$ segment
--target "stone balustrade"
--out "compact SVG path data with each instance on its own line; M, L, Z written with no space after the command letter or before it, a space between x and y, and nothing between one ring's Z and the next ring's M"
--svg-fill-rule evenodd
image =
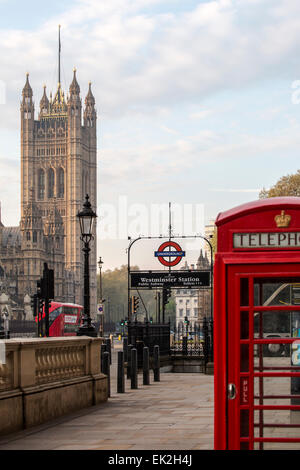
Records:
M0 364L0 434L4 434L39 424L67 413L106 401L108 396L108 389L107 378L100 370L101 361L100 357L102 338L78 337L61 337L59 338L18 338L2 341L1 346L5 345L6 355L5 364Z

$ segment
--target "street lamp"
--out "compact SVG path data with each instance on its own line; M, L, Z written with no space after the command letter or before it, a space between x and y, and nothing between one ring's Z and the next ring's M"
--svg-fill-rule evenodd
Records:
M102 283L102 267L103 263L101 255L98 262L100 273L100 302L102 311L100 311L100 326L99 331L101 338L104 334L104 315L103 304L105 300L104 298L103 300Z
M92 233L94 221L97 216L95 212L92 210L88 195L86 195L85 203L83 205L83 210L77 213L77 216L79 220L81 233L81 237L80 237L84 244L83 253L84 251L84 303L83 322L76 332L77 336L89 336L96 337L97 333L95 327L91 322L90 311L90 296L89 273L89 252L91 251L89 247L90 242L93 237Z

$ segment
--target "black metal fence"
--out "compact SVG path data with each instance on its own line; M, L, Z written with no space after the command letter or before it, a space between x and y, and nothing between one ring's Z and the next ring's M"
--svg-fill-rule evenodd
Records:
M205 318L201 321L196 323L196 325L182 323L171 332L171 345L170 350L172 356L189 357L197 357L202 358L205 363L213 362L213 321Z
M10 320L9 323L10 338L17 337L33 337L37 336L37 324L35 321L21 320Z

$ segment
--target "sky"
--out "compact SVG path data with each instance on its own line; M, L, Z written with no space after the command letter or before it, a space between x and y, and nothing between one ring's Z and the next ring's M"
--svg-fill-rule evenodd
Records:
M103 269L112 269L127 262L128 236L155 235L167 232L168 219L164 216L164 225L158 228L155 218L159 207L167 207L169 201L178 210L173 219L173 233L203 233L204 225L224 210L258 198L260 189L272 187L280 177L297 171L300 142L300 2L296 0L74 0L43 2L38 1L0 0L0 187L1 217L4 225L18 225L20 218L20 97L28 71L37 111L45 83L48 92L55 91L57 84L58 23L61 25L62 59L62 86L67 92L75 66L83 100L91 80L98 114L98 199L97 204L98 226L97 248L104 262ZM189 261L195 262L198 246Z

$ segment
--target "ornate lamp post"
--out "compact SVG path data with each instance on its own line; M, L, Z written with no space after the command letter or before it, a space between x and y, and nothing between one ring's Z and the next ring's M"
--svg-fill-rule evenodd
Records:
M78 328L77 333L78 336L89 336L96 337L97 333L95 327L91 322L90 311L90 296L89 273L89 252L91 251L89 247L90 242L93 237L92 233L94 221L97 216L95 212L92 210L88 195L86 195L86 199L83 205L83 211L78 212L77 216L79 220L81 233L81 239L84 244L83 253L84 251L84 305L83 320L82 325Z
M100 302L102 310L100 313L100 325L99 332L101 337L104 336L104 305L105 299L103 299L102 282L102 269L103 261L101 255L98 262L100 273Z

